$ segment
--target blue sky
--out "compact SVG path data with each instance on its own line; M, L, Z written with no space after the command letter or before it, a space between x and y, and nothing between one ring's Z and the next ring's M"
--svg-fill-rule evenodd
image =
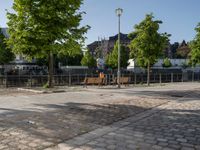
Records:
M87 37L86 44L90 43L98 39L98 37L107 38L117 33L117 18L115 13L115 9L119 7L123 8L124 11L121 20L122 21L121 26L121 33L129 33L133 30L133 26L143 20L145 16L145 14L149 13L153 13L156 19L159 19L163 21L163 24L161 25L160 32L166 32L172 34L170 38L171 42L175 42L176 41L180 42L184 39L187 41L194 39L195 33L194 29L199 21L200 23L200 10L199 12L200 0L84 0L84 4L82 5L81 9L87 13L83 18L82 25L88 24L92 27L88 32ZM0 27L6 27L6 14L5 9L10 9L12 5L13 0L2 0L0 3Z

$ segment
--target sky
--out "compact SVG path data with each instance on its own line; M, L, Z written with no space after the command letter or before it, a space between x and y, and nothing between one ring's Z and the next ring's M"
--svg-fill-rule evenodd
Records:
M108 38L117 34L118 30L117 17L115 13L115 9L119 7L123 9L123 13L121 17L121 33L129 33L134 31L134 25L140 23L144 18L147 13L154 13L155 19L162 20L163 22L160 27L160 32L166 32L172 35L170 38L171 43L176 42L182 42L182 40L191 41L195 36L195 31L194 29L200 21L200 9L199 11L200 1L198 0L84 0L82 7L81 5L81 10L86 12L80 25L87 25L91 26L91 28L86 35L87 37L86 44L88 44L101 38ZM5 9L11 10L13 0L0 0L0 27L7 27L6 22L7 22Z

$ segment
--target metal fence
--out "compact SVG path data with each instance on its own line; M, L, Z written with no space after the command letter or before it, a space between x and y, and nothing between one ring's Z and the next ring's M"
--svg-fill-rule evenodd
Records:
M3 75L5 76L0 76L0 86L3 87L31 87L42 86L46 84L48 79L48 75ZM160 83L179 82L183 82L200 81L200 73L192 72L188 72L186 73L152 73L150 76L150 82L153 83ZM98 74L69 74L67 75L54 75L54 85L59 86L67 86L82 85L86 77L98 77ZM147 82L147 74L145 73L135 74L137 73L129 73L127 74L123 74L120 76L125 77L129 77L129 83L132 84L142 84ZM117 76L116 74L105 74L105 81L106 81L105 85L111 85Z

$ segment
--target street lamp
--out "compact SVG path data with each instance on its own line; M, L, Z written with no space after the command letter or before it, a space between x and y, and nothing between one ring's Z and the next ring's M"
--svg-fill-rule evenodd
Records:
M122 15L123 11L123 9L119 8L117 10L116 8L116 13L118 17L118 67L117 78L118 88L120 88L120 16Z

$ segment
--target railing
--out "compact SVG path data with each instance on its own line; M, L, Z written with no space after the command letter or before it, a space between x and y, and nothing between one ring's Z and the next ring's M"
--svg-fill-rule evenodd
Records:
M42 86L46 84L48 79L48 75L3 75L5 76L0 76L0 86L3 87L27 87ZM179 82L183 82L200 81L200 73L190 72L186 73L152 73L150 76L150 82L153 83L160 83ZM66 75L54 75L54 85L59 86L64 86L81 85L83 84L85 77L98 77L98 74L70 74ZM123 74L120 76L125 77L129 77L130 81L130 84L143 84L147 82L147 74L143 73L138 74L134 73L130 73L128 74ZM117 76L116 74L105 74L105 77L106 85L110 85L114 82L113 81Z

